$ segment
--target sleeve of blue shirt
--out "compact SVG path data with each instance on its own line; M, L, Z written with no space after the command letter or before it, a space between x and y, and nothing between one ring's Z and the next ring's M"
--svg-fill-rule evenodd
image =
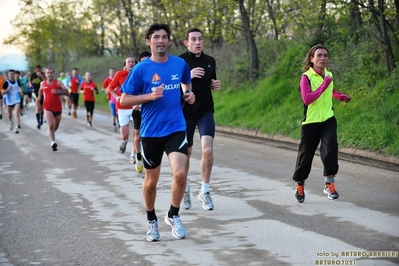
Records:
M70 78L70 77L69 75L66 79L65 84L67 88L69 88Z
M141 73L140 68L139 66L136 66L129 74L127 78L120 89L121 93L124 93L130 95L136 95L140 94L142 81Z

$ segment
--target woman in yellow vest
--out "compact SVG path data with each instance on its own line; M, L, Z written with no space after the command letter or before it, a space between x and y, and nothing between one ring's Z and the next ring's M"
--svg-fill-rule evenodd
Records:
M332 105L332 98L349 103L350 97L335 90L332 73L327 69L328 59L328 51L323 45L319 44L312 47L308 52L306 56L303 69L305 70L301 78L300 85L300 90L304 106L304 116L301 129L301 139L298 151L298 155L293 179L296 183L295 197L301 204L305 198L304 186L306 178L308 178L316 149L321 141L320 150L321 159L324 166L324 172L325 180L324 193L327 194L328 199L337 199L339 195L335 187L335 180L334 178L338 171L338 153L337 130L337 122L334 116L334 111Z

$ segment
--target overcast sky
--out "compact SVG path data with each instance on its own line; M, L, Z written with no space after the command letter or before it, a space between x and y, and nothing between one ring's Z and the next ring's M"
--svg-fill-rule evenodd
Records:
M27 63L26 59L21 50L13 46L3 44L3 41L14 32L10 22L15 18L19 11L19 0L0 0L0 71L2 72L9 69L23 70L27 70ZM18 55L10 55L12 54L20 54Z
M0 57L7 54L14 53L18 53L22 54L23 52L15 47L3 44L4 39L8 36L12 34L13 30L10 23L15 17L18 13L19 9L19 5L18 4L19 0L0 0L0 28L1 26L0 33Z

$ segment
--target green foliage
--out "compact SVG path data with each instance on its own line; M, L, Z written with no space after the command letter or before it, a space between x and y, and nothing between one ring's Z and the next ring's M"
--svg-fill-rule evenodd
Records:
M96 83L99 89L99 93L96 97L96 109L99 109L108 111L109 109L108 102L106 97L106 93L101 91L102 84L105 78L108 77L109 69L113 68L116 70L120 70L123 66L124 58L116 58L109 56L104 58L99 57L83 58L69 63L65 69L59 69L58 72L62 71L67 72L71 72L74 67L79 68L79 73L83 78L86 72L90 72L93 79Z
M101 83L108 75L109 69L113 68L118 71L123 68L125 58L103 57L105 58L94 57L89 58L84 58L75 61L68 64L67 68L66 68L61 71L71 72L74 67L78 68L80 75L84 76L85 72L90 72L93 78L97 80L101 79Z
M245 70L246 54L237 52L239 45L231 45L228 49L214 50L212 54L217 60L218 77L222 82L222 89L213 93L215 104L215 119L217 124L227 126L257 130L270 135L283 135L296 139L300 139L300 130L303 114L303 105L299 90L299 79L303 72L302 67L304 58L309 47L287 40L283 42L270 41L264 40L259 46L263 78L254 83L239 78L241 73ZM334 82L336 89L351 96L351 101L347 104L333 100L334 108L338 123L338 135L340 147L351 147L361 149L368 149L392 155L399 154L399 105L399 70L394 70L389 77L379 67L381 63L378 51L373 50L372 42L361 44L355 47L350 45L345 47L331 42L330 49L330 69L334 74ZM91 72L98 85L107 76L107 72L110 66L117 68L122 65L123 58L106 57L102 59L94 58L81 60L69 65L68 69L77 66L82 74L87 71ZM101 108L108 110L104 93L96 98L104 101ZM180 54L184 49L170 51L174 54ZM367 64L368 69L364 69L363 64Z
M217 111L215 115L217 123L259 130L272 135L279 134L289 135L294 134L293 131L299 127L302 116L300 109L301 105L298 86L299 76L293 79L293 75L297 72L295 70L300 62L296 60L298 56L298 51L304 47L294 47L292 50L282 51L283 56L279 56L272 62L277 62L272 71L269 71L269 77L261 80L255 85L237 89L225 88L223 92L214 93L215 105ZM287 101L295 102L295 105L289 104L290 105L283 104ZM281 120L281 117L289 118L290 122L287 119Z
M278 65L279 55L285 51L287 51L287 40L278 40L260 39L258 46L258 52L260 60L259 71L260 69L259 78L265 78L269 76L273 73L275 67Z
M105 77L110 67L120 68L126 55L136 56L145 49L144 33L151 23L168 23L172 30L171 53L178 55L186 49L183 44L184 32L191 27L198 27L203 31L205 39L205 52L216 58L218 79L222 81L222 91L214 92L217 124L255 129L268 134L283 134L295 138L299 137L303 108L298 86L303 60L307 51L316 41L324 44L329 48L330 62L329 69L333 71L336 89L350 95L352 99L349 104L334 102L336 113L339 122L339 135L341 146L378 150L391 154L399 154L398 133L398 101L399 75L397 70L392 71L394 61L398 62L399 52L397 12L394 0L382 1L383 8L374 1L319 0L275 1L263 0L243 1L248 14L250 33L255 40L258 53L259 65L258 72L259 80L252 82L248 79L250 62L257 61L250 57L249 50L237 1L229 0L212 1L200 0L193 5L190 0L145 0L141 1L125 0L56 0L52 1L20 0L22 4L18 16L14 21L15 32L8 39L6 43L20 46L25 51L31 66L38 64L54 67L57 72L70 70L77 66L81 73L90 72L99 85ZM387 28L387 34L381 30L384 23ZM105 98L101 99L107 109ZM381 18L384 13L386 22Z
M399 142L398 138L399 134L399 90L397 89L399 84L399 78L397 71L391 75L393 76L382 79L376 80L376 85L372 90L365 88L354 91L350 105L346 108L338 116L345 124L340 131L342 135L342 145L365 149L377 150L389 154L399 155Z

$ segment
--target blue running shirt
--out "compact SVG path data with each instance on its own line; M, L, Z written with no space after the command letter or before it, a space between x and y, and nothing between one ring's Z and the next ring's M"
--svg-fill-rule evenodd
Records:
M181 103L181 90L180 83L187 84L191 84L191 78L190 69L184 60L176 56L168 55L168 61L163 63L158 63L151 60L145 60L136 65L131 72L122 86L121 92L131 95L150 94L153 88L164 84L164 93L162 98L144 103L141 106L142 123L140 129L140 137L163 137L179 131L186 131L186 123L183 115Z

